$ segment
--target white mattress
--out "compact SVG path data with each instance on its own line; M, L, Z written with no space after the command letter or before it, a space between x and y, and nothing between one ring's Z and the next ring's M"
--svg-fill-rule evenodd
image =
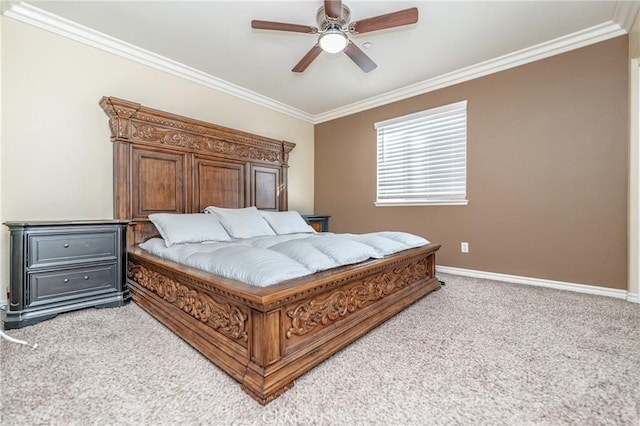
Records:
M248 239L240 239L228 242L209 242L190 244L179 244L166 247L162 238L153 238L140 245L142 249L157 256L212 273L244 282L251 285L263 287L328 269L360 262L372 258L379 258L408 249L423 246L430 243L426 239L409 233L388 231L364 234L336 234L332 233L296 234L257 237Z

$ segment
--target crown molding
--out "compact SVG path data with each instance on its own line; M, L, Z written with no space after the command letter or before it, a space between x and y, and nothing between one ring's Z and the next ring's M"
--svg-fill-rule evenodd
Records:
M3 14L11 8L16 3L15 1L5 0L0 0L0 14Z
M640 9L640 2L636 1L617 1L614 13L613 21L617 23L629 33L637 14Z
M314 115L262 95L198 70L53 14L28 4L3 1L3 15L71 39L213 89L313 124L321 123L460 83L484 76L626 34L640 8L639 2L617 1L614 20L563 37L442 75L332 110Z
M471 80L532 62L622 35L627 33L618 23L608 22L565 36L505 55L423 81L361 101L314 116L314 124L320 123L384 105Z
M313 115L216 77L149 51L107 35L25 3L11 4L3 15L85 44L171 74L224 93L308 122L313 122Z

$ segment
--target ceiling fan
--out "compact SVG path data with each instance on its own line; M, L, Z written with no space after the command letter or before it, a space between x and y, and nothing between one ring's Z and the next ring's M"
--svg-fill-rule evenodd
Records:
M343 51L346 55L366 73L378 67L366 54L349 39L349 34L356 35L384 29L417 23L418 17L418 8L412 8L364 19L350 23L350 10L347 6L343 5L341 0L324 0L324 5L319 8L316 17L319 27L285 23L257 20L252 20L251 25L254 29L274 30L315 34L319 34L318 41L296 65L291 71L296 72L303 72L319 55L323 50L329 53L338 53Z

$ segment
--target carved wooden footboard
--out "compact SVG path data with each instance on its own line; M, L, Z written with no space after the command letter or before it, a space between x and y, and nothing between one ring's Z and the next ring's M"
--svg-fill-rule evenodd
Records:
M137 248L137 244L159 234L147 218L150 213L193 213L202 211L208 205L236 208L252 206L267 210L287 210L287 157L296 144L266 138L152 109L130 101L105 97L99 103L110 119L111 139L114 144L114 218L130 220L128 236L128 284L134 301L243 385L242 389L264 405L293 385L296 378L420 298L441 287L435 276L435 253L441 246L434 244L402 252L389 257L334 269L267 287L255 287L162 259Z
M291 387L296 378L420 298L441 287L435 276L435 251L440 247L434 244L421 248L413 249L385 259L369 261L359 265L345 267L266 288L253 287L165 261L135 250L129 255L128 280L133 300L242 384L242 388L261 404L266 404Z

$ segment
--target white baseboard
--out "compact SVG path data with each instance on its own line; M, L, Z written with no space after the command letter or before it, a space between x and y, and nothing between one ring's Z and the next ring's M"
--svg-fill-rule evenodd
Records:
M545 287L603 296L624 299L630 302L640 303L640 299L638 294L629 293L625 290L614 289L603 287L582 284L572 283L536 278L496 273L444 266L436 266L436 272L486 279L521 284Z

